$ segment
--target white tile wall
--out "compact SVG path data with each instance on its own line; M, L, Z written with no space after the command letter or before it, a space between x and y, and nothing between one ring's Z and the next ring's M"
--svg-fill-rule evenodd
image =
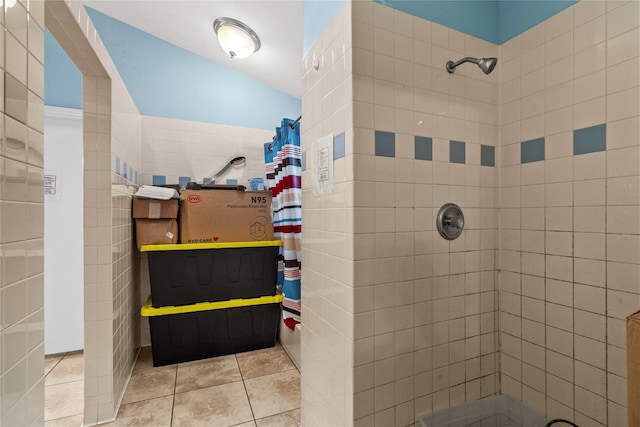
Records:
M321 135L345 130L335 126L331 111L319 107L336 86L346 83L336 78L328 91L317 93L317 88L326 81L329 70L321 66L338 43L332 38L341 36L340 27L353 36L351 50L346 43L345 70L353 91L353 103L344 107L348 121L353 108L352 134L347 126L347 157L334 162L337 168L345 160L347 184L353 205L346 205L349 235L344 236L332 217L339 197L314 199L309 192L310 170L303 175L305 217L303 307L303 424L326 425L331 413L353 417L334 420L345 425L412 425L422 413L497 393L497 359L495 271L496 227L495 168L480 168L480 144L497 145L497 76L485 79L464 69L450 77L443 68L450 55L463 56L479 50L483 56L496 56L497 47L371 2L352 2L305 58L303 88L303 148L310 157L310 144ZM435 207L450 201L459 203L467 211L468 229L464 236L452 243L442 241L433 227ZM396 134L396 158L374 157L374 130L386 130ZM344 294L354 302L338 319L348 321L347 340L342 339L343 328L334 326L331 293ZM434 136L434 162L413 160L413 135ZM467 141L467 165L449 165L448 139ZM330 390L344 390L351 412L345 412L330 399ZM346 372L348 379L312 375L332 360L332 372ZM347 267L353 282L336 281L334 276ZM348 346L344 349L331 344L332 335ZM343 351L353 355L353 361L339 362ZM311 67L315 58L322 64L317 72ZM342 116L342 103L332 109Z
M374 372L374 383L365 376L355 376L354 425L413 425L422 414L497 393L497 324L495 315L496 173L494 168L480 166L480 144L497 146L497 75L483 76L477 69L461 67L451 76L444 67L447 61L465 56L496 56L498 48L480 40L375 3L357 2L353 4L353 86L363 90L354 94L354 135L362 135L355 150L359 161L354 165L355 185L363 191L368 187L373 188L373 197L362 196L356 199L356 210L373 211L374 225L358 227L353 239L374 242L374 252L357 245L353 258L363 260L360 273L372 277L367 282L356 275L356 305L360 294L374 294L373 304L364 305L355 317L355 353L368 355L354 361L356 372ZM466 230L460 238L452 242L444 241L435 230L435 213L446 202L458 203L465 212ZM374 130L395 132L396 158L374 156ZM414 135L433 137L433 161L414 160ZM466 142L466 164L449 164L449 140ZM366 66L370 55L374 58L373 68Z
M624 317L639 308L638 265L638 198L636 194L640 172L638 152L638 68L640 51L638 33L640 21L637 1L619 2L590 1L577 4L500 46L501 87L500 118L501 139L500 198L500 291L502 391L514 395L550 418L565 417L583 425L626 425L626 399ZM572 130L607 123L607 151L573 156ZM545 136L546 161L519 165L519 141ZM535 108L535 99L544 99L544 109ZM547 61L536 66L536 57ZM531 77L540 69L540 79Z
M112 186L112 226L111 231L112 253L112 269L114 273L112 278L113 294L112 298L114 307L113 318L113 380L114 400L117 404L121 398L125 389L140 346L139 309L141 305L138 292L139 284L139 258L135 245L133 224L131 218L132 195L137 190L137 186L125 181L123 177L115 177Z
M0 46L3 52L0 62L0 121L0 262L0 310L2 314L0 323L0 425L38 425L43 423L44 383L43 378L44 342L43 236L44 211L42 186L43 166L42 134L43 130L43 58L38 53L43 51L44 6L42 2L17 2L12 6L4 5L0 13ZM13 88L22 87L17 93L4 91L6 79L11 79Z
M156 117L142 116L142 184L152 185L154 175L166 176L167 184L179 184L179 177L190 177L196 182L202 183L203 179L216 173L232 159L239 156L247 157L243 167L233 167L219 179L223 185L227 179L236 179L239 184L247 186L250 178L265 178L265 173L263 144L272 141L278 123L274 123L274 129L270 130L255 129Z
M92 425L111 420L115 417L134 363L139 344L138 295L134 274L139 265L132 238L133 228L130 210L132 194L135 190L134 183L115 174L115 156L120 157L136 170L140 170L141 132L141 118L117 71L80 1L47 3L51 18L46 25L83 74L84 179L85 275L85 396L84 425Z
M85 253L85 345L84 353L85 361L85 404L84 419L86 424L90 425L113 418L115 405L113 393L114 373L113 339L114 331L113 313L114 307L113 301L112 242L112 189L110 163L96 161L85 162L85 177L84 181L85 193L84 203ZM83 111L84 137L84 158L98 159L110 154L111 150L110 137L112 129L108 128L98 132L97 121L110 121L110 109L107 115ZM102 97L104 103L111 104L110 79L84 76L83 81L83 99L98 102L98 96ZM87 242L88 237L94 235L100 238Z
M361 322L357 315L354 278L360 277L358 263L354 261L354 229L358 223L354 206L354 160L351 91L351 4L347 3L308 54L303 62L302 132L301 145L307 157L307 171L303 172L303 214L305 223L303 237L303 270L302 301L303 331L301 339L302 379L302 424L306 426L351 425L355 417L354 410L359 406L360 396L354 395L355 379L362 373L353 370L353 360L366 356L354 352L355 331L353 325ZM311 144L320 137L329 134L336 135L345 131L345 157L334 162L334 194L316 198L311 193ZM363 296L364 300L372 301L373 295ZM317 70L313 67L314 59L320 64ZM373 326L373 318L364 321ZM373 393L367 403L373 405Z
M351 87L353 92L353 139L346 155L353 167L353 220L353 416L355 425L409 425L420 414L500 391L515 395L550 417L564 416L589 426L625 423L624 317L638 307L638 192L638 2L580 2L499 48L371 2L352 3ZM343 263L339 255L321 252L323 239L342 241L335 229L323 229L332 201L314 199L307 194L305 201L305 332L311 329L310 343L321 343L327 314L317 293L326 271ZM325 74L310 70L313 59L324 60L323 52L335 37L335 24L305 59L304 110L306 144L333 130L318 84ZM458 202L468 213L466 237L451 243L441 242L429 222L418 221L446 201ZM573 156L572 130L607 122L607 152ZM311 396L303 407L308 422L320 425L319 410L335 409L320 392L329 385L349 391L342 382L310 377L303 389ZM464 56L499 56L499 67L490 77L479 76L473 67L462 67L449 77L441 69L448 58ZM546 161L520 166L520 141L546 137ZM374 157L374 130L396 132L396 159ZM433 136L433 162L412 162L411 135ZM501 179L498 192L495 171L479 167L479 144L495 145L499 136L500 146L496 153ZM467 166L448 164L448 139L467 141ZM498 356L494 254L497 241L500 246L499 306L500 327ZM319 345L306 355L322 367L321 354L331 353ZM413 376L413 393L404 391L405 379ZM498 358L502 364L502 383L496 384ZM498 240L496 211L500 206L500 231Z
M140 320L139 307L144 303L139 298L140 281L139 277L140 261L134 238L134 226L131 213L132 194L137 190L136 176L127 175L127 179L115 174L114 164L110 164L111 184L111 260L113 339L113 375L112 396L116 411L125 391L127 383L132 371L138 351L141 345L139 324ZM142 118L118 73L111 77L111 104L109 109L108 98L104 94L97 97L97 111L111 111L111 151L108 155L112 161L117 156L126 161L130 169L141 172L142 165L141 158ZM98 154L98 167L108 165L106 155Z

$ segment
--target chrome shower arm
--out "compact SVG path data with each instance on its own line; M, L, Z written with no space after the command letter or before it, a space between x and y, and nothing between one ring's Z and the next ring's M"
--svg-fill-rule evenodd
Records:
M469 62L476 64L480 61L476 58L469 57L465 57L455 62L451 61L447 61L446 68L449 73L453 73L454 72L456 67L464 63Z
M222 167L218 172L203 180L203 184L211 184L215 183L216 179L220 177L224 173L232 166L239 165L244 165L246 161L246 157L242 156L234 158Z

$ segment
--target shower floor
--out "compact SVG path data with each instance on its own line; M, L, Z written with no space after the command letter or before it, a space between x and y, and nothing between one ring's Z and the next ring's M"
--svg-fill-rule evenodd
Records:
M420 418L420 427L545 427L546 419L529 407L507 395L501 395L475 401L427 414Z

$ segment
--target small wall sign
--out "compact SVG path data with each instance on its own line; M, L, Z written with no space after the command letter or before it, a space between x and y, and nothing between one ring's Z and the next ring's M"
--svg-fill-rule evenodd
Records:
M44 194L47 195L56 195L57 189L57 176L55 175L44 175Z

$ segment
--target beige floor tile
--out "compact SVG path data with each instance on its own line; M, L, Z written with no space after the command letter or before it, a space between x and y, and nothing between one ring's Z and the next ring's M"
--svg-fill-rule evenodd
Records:
M61 360L57 364L48 374L45 378L45 386L70 382L83 380L84 376L84 358L82 354L76 355L70 357L66 356Z
M145 369L141 369L133 372L122 402L123 404L146 400L154 398L172 395L175 389L176 371L175 365L171 366Z
M249 422L241 424L232 427L256 427L256 425L254 421L250 421L252 422Z
M296 369L294 365L282 347L277 347L238 354L236 355L241 372L244 379L253 378L260 376Z
M55 355L51 355L45 356L45 375L47 375L62 359L64 355L65 354L53 354Z
M44 427L82 427L84 420L84 415L76 415L74 416L56 419L55 420L45 421Z
M296 427L299 425L301 418L300 409L295 410L286 412L268 417L256 420L257 427Z
M76 415L83 414L84 410L84 381L69 382L45 387L45 406L44 417L45 421Z
M230 383L192 391L175 394L172 427L199 426L207 426L226 427L253 421L253 416L242 380L237 382Z
M157 427L171 427L171 421L174 395L151 399L122 405L114 422L106 424L106 426L119 427L146 427L150 426Z
M153 368L152 352L151 347L141 347L134 369L135 370L150 368Z
M142 347L139 354L134 370L138 370L142 369L153 368L152 348L150 347ZM167 367L176 367L176 363L171 365L164 365Z
M179 393L242 380L235 355L224 356L184 363L179 364L177 370L176 393Z
M253 412L256 419L262 418L288 411L300 408L300 376L297 370L293 369L288 371L278 373L244 380L245 384Z

